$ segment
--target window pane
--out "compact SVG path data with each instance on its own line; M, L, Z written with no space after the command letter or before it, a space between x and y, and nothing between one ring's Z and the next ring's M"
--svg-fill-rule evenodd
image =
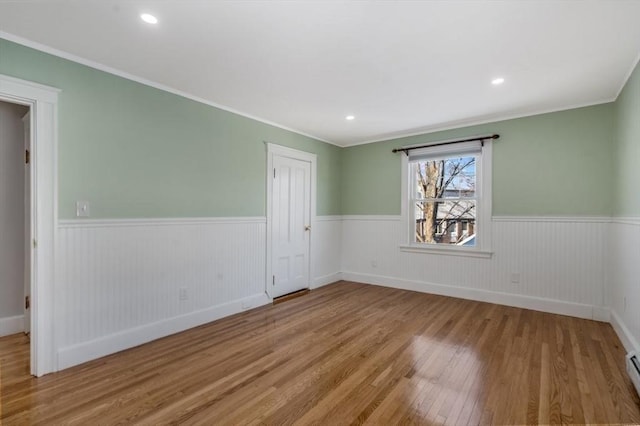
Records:
M444 164L443 189L441 197L446 198L475 197L476 183L476 157L469 157L451 158L446 160Z
M454 157L446 159L432 160L415 163L414 168L415 172L414 179L416 191L414 196L418 199L431 198L471 198L475 197L476 182L476 156L466 156L464 157Z
M443 200L441 201L415 201L415 242L433 244L444 244L466 246L476 246L476 200Z

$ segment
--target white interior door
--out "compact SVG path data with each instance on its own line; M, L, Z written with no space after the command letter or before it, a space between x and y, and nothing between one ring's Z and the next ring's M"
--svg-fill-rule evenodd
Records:
M31 254L32 246L31 223L31 163L30 154L31 150L30 143L30 111L23 118L25 158L24 179L24 212L25 216L24 225L25 240L24 249L24 292L25 296L24 315L24 333L31 333L31 311L30 307L31 295Z
M311 163L283 156L274 155L273 160L274 173L272 191L272 236L271 241L273 278L271 296L276 297L310 287L310 243L311 221Z

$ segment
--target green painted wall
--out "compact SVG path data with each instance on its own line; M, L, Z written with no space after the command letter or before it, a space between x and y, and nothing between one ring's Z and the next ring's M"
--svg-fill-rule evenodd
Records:
M640 216L640 194L638 187L640 180L640 168L637 163L640 158L640 63L636 68L627 82L615 104L615 118L616 144L614 154L614 162L616 166L614 172L615 203L613 212L615 216L628 217L635 217Z
M340 215L341 149L337 147L190 100L0 39L0 73L62 89L59 102L59 215L61 219L74 218L76 200L90 200L93 218L109 218L244 216L261 216L265 214L265 178L266 156L264 140L318 154L317 215Z
M493 215L539 216L546 215L609 216L612 211L612 155L613 103L582 108L403 138L347 148L343 154L342 173L343 184L342 201L343 214L366 215L400 214L400 154L392 154L390 149L401 146L473 135L497 133L502 137L494 143L493 162Z
M637 69L616 104L607 104L386 141L343 149L121 78L0 39L0 73L60 88L59 131L59 212L62 219L74 218L76 200L89 200L93 218L245 216L265 215L265 140L318 154L318 215L354 214L400 214L400 155L389 152L394 147L442 139L495 132L502 136L494 145L494 215L611 215L637 215L640 211L640 198L628 196L640 176L632 161L640 156L639 120L634 120L640 113L640 73ZM613 150L614 120L618 131L617 151Z

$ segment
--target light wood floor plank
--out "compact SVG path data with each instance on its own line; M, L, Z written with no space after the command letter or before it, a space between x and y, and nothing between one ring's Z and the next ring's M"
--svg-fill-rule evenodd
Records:
M640 423L640 402L625 372L623 347L609 324L496 305L341 281L277 305L258 308L57 373L37 379L28 376L29 341L23 334L0 338L0 421L3 425L100 424L247 424L299 425L316 424L344 425L355 424L583 424Z

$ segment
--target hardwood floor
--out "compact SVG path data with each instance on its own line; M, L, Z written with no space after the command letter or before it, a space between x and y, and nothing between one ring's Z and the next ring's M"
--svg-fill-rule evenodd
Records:
M609 324L508 307L341 281L278 305L259 308L38 379L28 377L28 343L23 335L0 338L1 424L6 425L37 424L247 424L479 424L640 423L640 402L624 370L624 350Z

